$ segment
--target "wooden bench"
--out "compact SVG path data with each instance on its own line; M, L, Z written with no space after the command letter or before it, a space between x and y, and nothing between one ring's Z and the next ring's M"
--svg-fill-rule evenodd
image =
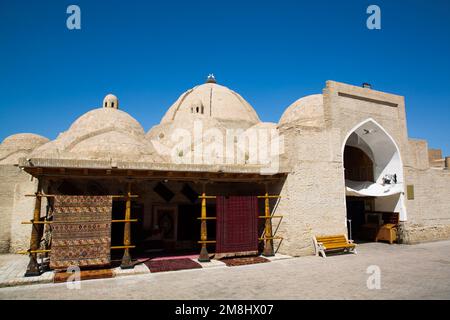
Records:
M329 236L317 236L313 238L315 247L315 253L317 257L320 253L323 257L327 257L325 252L334 251L338 251L351 252L356 254L356 244L351 240L347 239L346 235L333 235Z

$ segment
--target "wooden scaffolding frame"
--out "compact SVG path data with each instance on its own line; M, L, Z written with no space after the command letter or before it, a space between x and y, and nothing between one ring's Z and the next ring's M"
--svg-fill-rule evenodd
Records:
M32 228L30 240L30 246L28 250L20 251L16 253L21 254L28 254L30 258L24 277L39 276L43 273L38 262L38 253L50 253L52 249L39 249L44 230L42 226L54 223L52 221L42 220L41 215L42 198L53 198L57 195L46 194L39 192L40 189L38 185L38 190L35 194L25 195L27 197L36 197L33 217L34 218L28 221L23 221L22 224L27 225L31 224ZM127 195L109 195L112 199L117 198L126 199L125 219L115 220L111 220L112 223L124 223L124 237L122 246L111 246L110 250L124 250L124 252L120 267L123 269L130 269L134 267L129 250L135 248L135 245L131 245L131 224L140 221L137 219L131 219L131 199L139 197L136 195L131 195L131 183L128 183Z
M281 195L269 195L266 186L266 193L262 196L257 196L258 199L264 199L264 216L258 216L259 219L265 219L265 225L263 235L257 240L264 241L264 247L262 255L267 257L274 256L275 254L273 246L273 240L283 240L283 237L274 235L272 227L272 218L278 218L282 219L283 215L271 215L270 210L270 199L280 199ZM206 207L206 199L216 199L217 196L207 196L203 187L202 195L198 197L201 199L201 217L198 218L201 222L200 241L197 242L202 245L198 261L201 262L209 262L210 260L209 254L207 250L207 244L215 244L216 240L208 240L207 231L207 220L216 220L216 217L208 217ZM278 229L277 226L275 233Z

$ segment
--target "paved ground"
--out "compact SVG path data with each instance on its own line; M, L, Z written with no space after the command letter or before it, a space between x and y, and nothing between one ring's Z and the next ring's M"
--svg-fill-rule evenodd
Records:
M357 255L342 255L332 256L325 259L312 256L274 261L270 263L247 266L199 269L166 273L148 274L101 280L82 281L80 289L68 289L66 284L40 284L0 289L0 299L450 299L450 241L415 245L390 245L378 243L360 244ZM374 265L379 266L381 273L381 289L368 290L367 283L368 276L367 268Z

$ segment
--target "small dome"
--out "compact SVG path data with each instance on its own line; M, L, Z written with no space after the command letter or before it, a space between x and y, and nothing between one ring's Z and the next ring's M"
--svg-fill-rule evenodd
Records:
M119 107L119 103L118 99L115 95L111 94L107 94L109 95L106 95L103 101L103 108L109 108L118 109Z
M112 127L117 130L120 130L139 135L143 133L144 131L142 127L137 120L136 120L126 112L116 109L110 108L100 108L89 111L77 119L71 126L68 131L63 134L70 135L82 135L91 132L103 129L106 127Z
M226 87L217 84L211 79L206 83L195 87L183 93L173 105L169 109L161 120L161 124L168 123L179 120L183 121L194 113L195 114L202 115L206 118L212 118L217 120L223 124L226 128L239 128L246 129L260 122L259 118L256 112L250 104L238 94Z
M12 135L4 139L0 146L0 164L14 164L18 163L18 159L26 156L36 148L48 142L49 139L39 135L28 133L23 133L19 134Z
M281 117L279 122L279 126L294 123L298 125L309 126L322 126L324 119L323 96L322 94L317 94L315 95L310 95L302 98L296 101L287 108Z

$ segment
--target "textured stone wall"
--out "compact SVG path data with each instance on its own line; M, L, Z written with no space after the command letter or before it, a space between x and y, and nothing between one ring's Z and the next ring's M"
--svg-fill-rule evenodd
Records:
M27 249L28 247L30 232L30 226L22 225L19 222L31 219L33 212L29 207L30 201L33 206L35 202L30 198L23 199L24 193L34 193L36 190L36 180L31 181L31 176L21 170L17 167L12 165L0 165L0 245L0 253L14 252L18 249ZM23 239L28 239L24 244Z
M339 139L339 131L333 129L298 127L292 126L282 129L282 133L285 137L287 156L292 167L292 172L281 186L281 200L275 211L275 215L283 215L284 217L278 230L278 234L284 238L279 249L280 253L298 256L309 255L314 252L312 238L316 235L346 234L346 226L345 197L342 190L345 190L342 160L340 156Z
M409 243L447 239L450 239L450 170L433 168L422 170L408 167L405 171L406 177L406 184L414 186L414 200L405 200L408 214L408 219L405 225L405 241Z
M280 133L285 137L285 153L282 157L282 164L292 169L285 182L280 186L282 198L276 210L276 214L283 214L284 218L278 231L285 238L281 244L279 252L294 255L307 255L313 253L312 235L346 233L346 219L345 188L342 153L342 148L351 131L362 122L371 119L378 123L392 138L399 149L403 165L405 185L415 184L415 200L405 200L407 220L404 226L404 240L408 243L446 239L450 239L450 172L441 168L430 168L427 143L423 140L408 139L404 98L400 96L348 85L329 80L323 92L324 108L324 126L306 128L301 126L301 121L280 126Z

